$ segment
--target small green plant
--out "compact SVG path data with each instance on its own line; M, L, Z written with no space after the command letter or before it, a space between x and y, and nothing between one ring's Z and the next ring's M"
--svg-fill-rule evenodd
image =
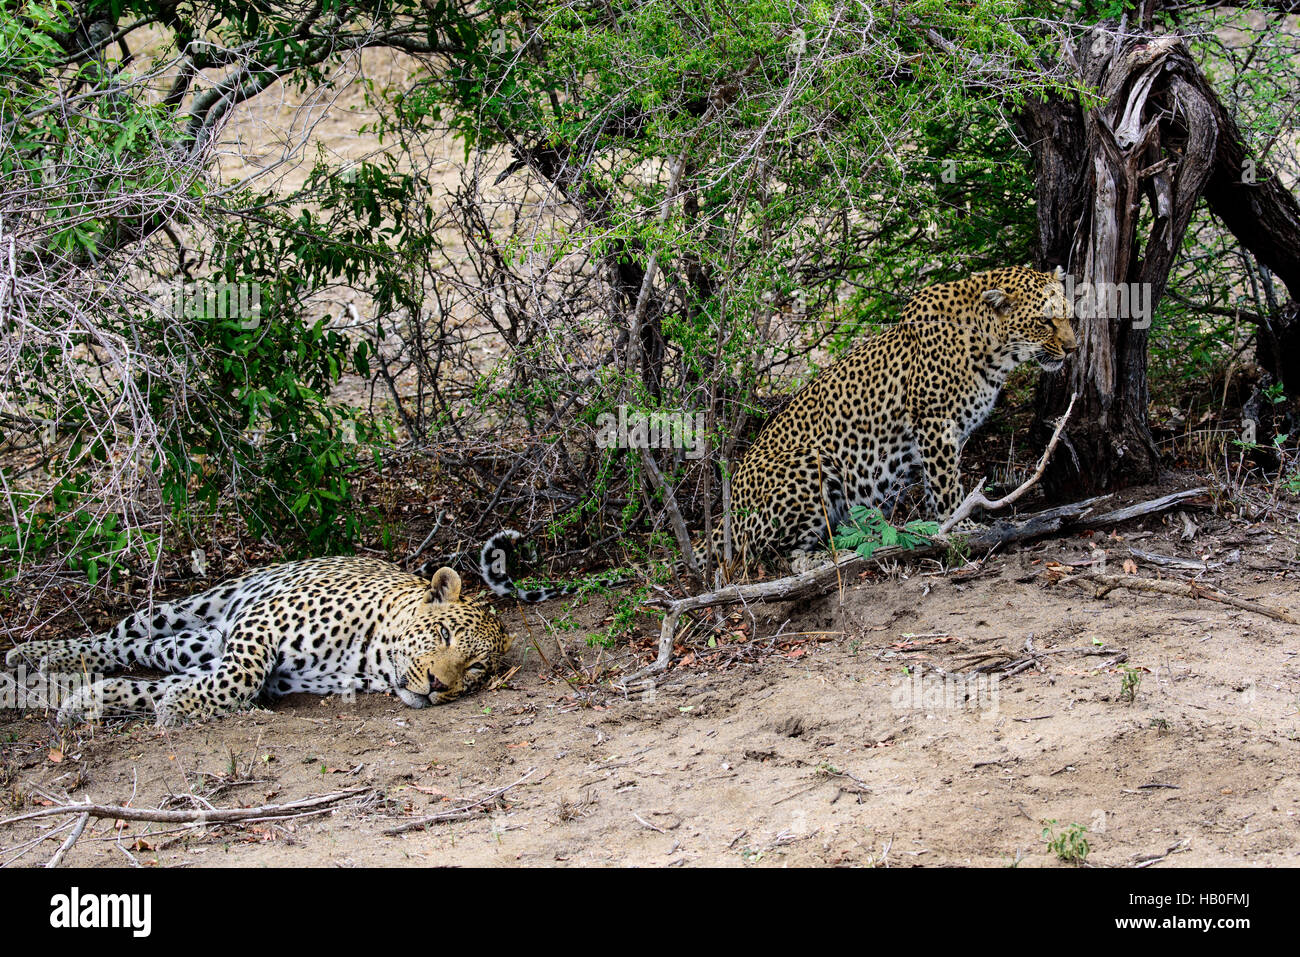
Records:
M962 535L954 535L949 538L949 543L945 553L945 565L951 568L965 565L969 559L970 553L970 544L968 536Z
M1120 691L1121 697L1127 700L1130 704L1134 702L1141 683L1141 669L1128 665L1122 665L1121 689Z
M1294 452L1290 452L1284 447L1286 442L1291 438L1290 434L1279 434L1274 437L1274 448L1281 464L1279 469L1277 483L1280 488L1293 495L1300 495L1300 462Z
M853 551L867 559L878 549L894 547L912 549L925 544L938 532L938 523L926 521L910 522L900 528L893 525L884 517L880 509L857 505L850 510L849 521L841 525L833 538L835 548Z
M634 629L638 612L643 611L643 603L650 598L650 586L641 586L633 589L619 600L614 610L610 624L601 632L589 636L587 640L589 646L599 645L608 648L614 647L620 638L630 635ZM716 642L712 642L709 647L715 646Z
M1042 833L1042 839L1047 843L1048 849L1061 861L1079 866L1085 863L1091 846L1085 836L1088 830L1085 826L1072 822L1061 834L1056 834L1057 820L1051 819L1046 821Z
M557 632L570 632L578 630L581 626L580 622L570 613L566 610L554 619L551 623L551 627Z

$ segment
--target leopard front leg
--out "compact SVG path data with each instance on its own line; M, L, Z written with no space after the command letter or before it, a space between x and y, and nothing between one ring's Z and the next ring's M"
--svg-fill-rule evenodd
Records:
M174 725L249 709L253 706L264 687L273 667L275 656L271 629L256 622L241 622L227 641L219 665L213 670L173 685L166 690L157 709L158 725Z
M951 516L964 498L960 482L960 451L955 423L948 419L933 417L921 419L918 440L922 457L927 502L935 518L941 522Z

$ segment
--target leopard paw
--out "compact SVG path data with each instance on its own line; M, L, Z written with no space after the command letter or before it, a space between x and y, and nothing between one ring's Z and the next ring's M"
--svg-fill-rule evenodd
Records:
M816 552L797 552L792 555L789 562L793 574L801 574L815 569L832 562L832 555L829 550Z
M202 696L192 683L172 687L164 693L156 709L156 724L160 727L172 727L198 720L211 714L211 708L206 706Z
M161 727L182 725L253 707L255 702L235 700L213 689L209 675L195 680L181 681L168 688L161 696L156 709L157 725Z
M58 724L64 727L78 723L102 721L106 714L105 703L105 691L106 681L100 681L83 685L61 700L57 716Z
M110 678L80 685L61 699L58 717L59 723L65 725L81 721L96 722L108 719L134 719L147 718L155 715L167 689L186 679L182 676L169 676L159 679Z
M43 662L46 656L58 643L53 641L41 640L34 640L15 647L6 653L5 660L5 666L12 669L24 664L38 664Z

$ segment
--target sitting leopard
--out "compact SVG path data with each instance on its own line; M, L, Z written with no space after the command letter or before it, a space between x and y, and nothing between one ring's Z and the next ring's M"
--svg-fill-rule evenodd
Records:
M962 445L988 416L1010 371L1033 358L1047 371L1058 371L1076 346L1060 267L1051 273L1012 266L925 288L908 303L898 324L866 340L814 378L763 429L742 458L731 481L733 554L741 567L771 554L805 559L822 546L855 505L888 506L919 473L931 513L942 521L962 502L959 464ZM574 586L518 589L507 570L508 550L521 534L508 528L493 535L483 547L479 571L493 592L537 602L572 592ZM723 528L717 522L709 545L720 564L723 554Z
M941 521L952 514L963 498L959 477L960 452L966 440L987 418L1010 371L1033 358L1047 371L1058 371L1076 346L1060 267L1053 273L1010 266L926 288L909 301L898 324L862 342L808 383L763 429L741 460L732 481L734 555L743 563L772 553L801 558L818 549L854 506L885 506L894 500L919 471L929 509ZM714 554L721 557L721 527L712 536Z
M260 697L271 699L293 692L394 691L407 706L418 708L444 703L476 690L500 664L513 641L487 603L461 597L461 579L446 566L426 580L381 559L331 556L260 568L195 596L138 611L105 634L85 639L31 641L7 653L6 664L12 668L23 658L37 663L41 674L104 675L138 665L169 673L158 679L110 678L77 688L60 706L59 721L152 714L160 724L174 724L247 709Z

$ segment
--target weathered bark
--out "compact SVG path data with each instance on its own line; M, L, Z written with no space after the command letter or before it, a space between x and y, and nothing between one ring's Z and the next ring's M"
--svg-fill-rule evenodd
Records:
M1100 105L1085 109L1081 103L1056 96L1028 104L1018 119L1036 161L1040 268L1062 263L1078 289L1119 286L1140 294L1143 307L1153 310L1161 298L1190 218L1203 194L1233 233L1286 283L1294 298L1300 285L1300 207L1274 177L1259 170L1254 184L1242 172L1247 159L1240 132L1177 36L1119 36L1098 27L1081 42L1077 57L1084 80L1100 94ZM1116 307L1116 302L1093 304L1076 294L1079 352L1066 371L1041 377L1036 437L1042 442L1072 393L1079 392L1079 410L1065 436L1068 455L1056 456L1042 483L1050 496L1061 498L1094 493L1155 478L1160 459L1147 423L1147 350L1149 317ZM1274 365L1284 365L1300 329L1287 323L1283 309L1268 330ZM1145 236L1140 236L1145 202L1149 211Z

